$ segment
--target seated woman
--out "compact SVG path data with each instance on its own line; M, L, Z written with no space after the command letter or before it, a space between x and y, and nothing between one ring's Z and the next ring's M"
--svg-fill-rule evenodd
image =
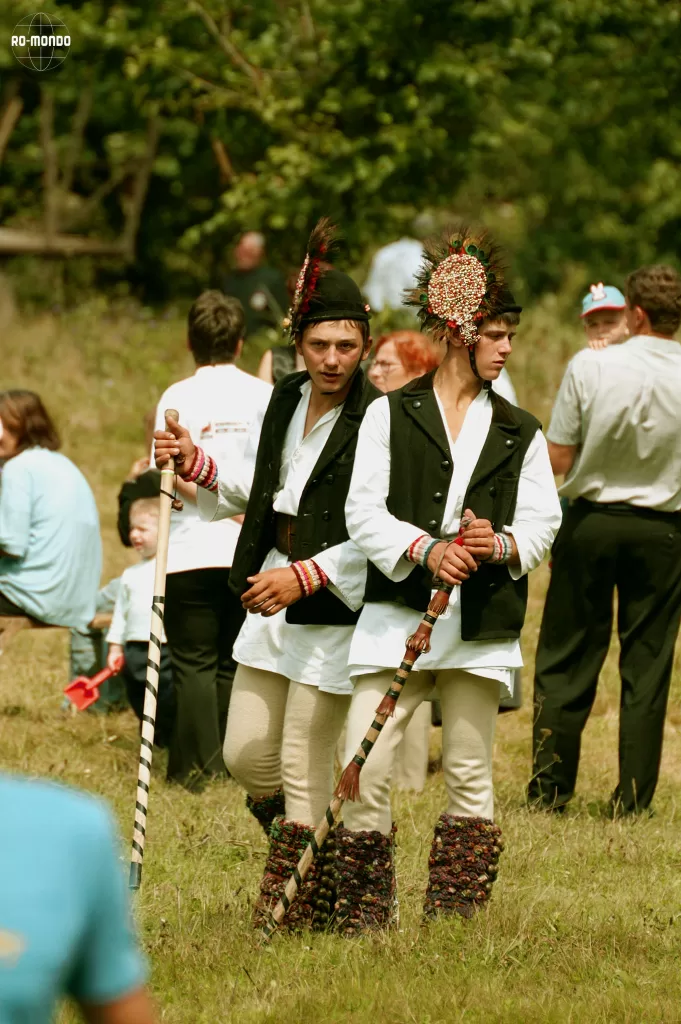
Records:
M25 389L0 392L0 462L4 463L0 480L0 616L27 616L42 624L84 629L93 618L101 569L101 546L98 515L93 494L85 478L72 462L58 451L60 438L38 395Z

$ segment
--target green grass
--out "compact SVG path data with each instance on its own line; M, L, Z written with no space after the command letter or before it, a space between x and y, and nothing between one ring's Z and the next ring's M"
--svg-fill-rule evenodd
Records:
M431 776L420 797L396 796L400 927L386 936L349 941L332 936L277 937L262 951L248 925L266 850L262 833L245 809L242 792L231 782L213 784L198 798L163 782L165 755L156 753L143 884L135 903L140 932L151 962L151 983L163 1021L174 1024L328 1021L355 1024L538 1022L542 1024L681 1021L678 934L681 924L681 810L677 798L681 761L678 657L660 783L652 820L610 822L600 812L616 780L617 706L616 649L608 658L594 711L585 734L578 800L563 819L530 814L522 806L530 759L530 695L532 664L548 570L544 567L533 576L526 634L525 708L499 718L495 755L498 817L507 844L490 907L470 923L447 920L422 928L420 919L432 825L444 806L442 775ZM104 305L92 304L60 320L48 317L17 324L4 334L3 386L28 386L40 391L63 431L66 453L80 465L93 486L101 510L107 580L131 562L115 531L115 495L130 463L143 452L142 418L169 382L191 371L181 320L145 322L113 317ZM106 718L60 712L60 693L67 680L67 638L62 632L20 633L0 661L0 747L3 769L47 775L101 794L113 805L123 834L122 857L127 860L133 814L138 746L135 720L130 712ZM546 422L566 358L581 343L578 331L561 325L549 303L531 314L521 332L510 369L522 400ZM63 1024L77 1019L66 1009Z

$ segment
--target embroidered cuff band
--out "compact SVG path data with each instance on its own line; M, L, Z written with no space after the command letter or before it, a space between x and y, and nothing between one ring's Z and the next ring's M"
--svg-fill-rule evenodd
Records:
M433 538L427 534L423 534L412 543L403 556L408 560L427 569L427 561L430 553L433 547L440 542L439 538Z
M192 464L188 474L181 474L187 482L192 482L212 492L217 492L218 488L218 472L216 462L201 448L197 446Z
M495 533L494 538L494 552L486 561L493 564L504 564L508 562L512 555L513 548L511 539L505 534Z
M329 581L328 577L312 558L292 563L291 566L298 580L302 592L305 597L310 596L318 590L328 585Z

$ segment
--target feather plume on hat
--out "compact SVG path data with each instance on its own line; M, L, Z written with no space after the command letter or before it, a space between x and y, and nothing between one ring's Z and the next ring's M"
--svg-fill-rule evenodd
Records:
M301 319L308 310L322 272L329 268L338 251L337 227L326 217L319 220L310 234L305 258L298 277L291 306L287 317L282 324L292 337L299 330Z

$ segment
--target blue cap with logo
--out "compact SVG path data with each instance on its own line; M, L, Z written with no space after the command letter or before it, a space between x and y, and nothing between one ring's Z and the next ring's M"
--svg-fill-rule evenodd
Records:
M598 310L623 310L626 306L626 301L624 296L620 290L613 286L605 286L601 281L597 284L592 284L589 291L582 301L582 308L581 319Z

